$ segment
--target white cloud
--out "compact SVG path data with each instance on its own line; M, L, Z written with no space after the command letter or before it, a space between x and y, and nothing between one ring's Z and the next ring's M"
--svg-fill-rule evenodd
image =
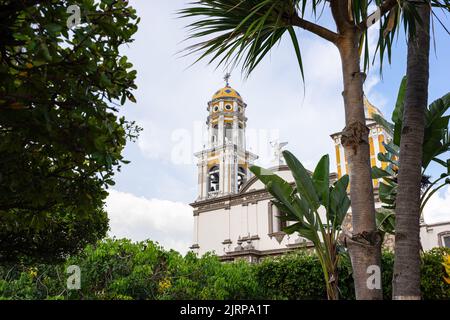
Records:
M446 186L443 192L437 193L431 197L424 209L424 218L426 223L430 223L445 222L450 221L450 186Z
M106 201L106 208L110 221L110 231L109 235L119 238L128 238L134 241L140 241L148 239L158 242L167 249L174 249L184 254L188 251L188 247L192 245L193 223L192 209L189 205L179 202L155 199L147 199L143 197L138 197L133 194L112 190Z
M158 159L164 156L166 149L167 141L161 140L162 133L164 128L156 124L150 120L146 119L146 120L137 122L140 127L144 128L139 137L137 142L138 146L147 158L152 159Z

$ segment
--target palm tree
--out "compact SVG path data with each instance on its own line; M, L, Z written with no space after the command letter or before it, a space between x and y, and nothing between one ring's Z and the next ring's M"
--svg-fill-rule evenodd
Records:
M440 8L446 11L450 11L450 0L422 0L413 2L417 10L410 12L404 12L405 15L415 14L419 23L418 28L413 24L409 26L412 30L408 36L407 75L406 92L399 96L402 104L396 106L393 118L395 125L394 144L400 147L398 163L398 172L395 193L395 258L393 280L393 299L421 299L420 282L420 219L422 210L427 201L439 187L432 192L425 199L426 192L421 197L421 189L423 185L423 176L422 167L426 168L431 160L440 161L435 158L426 156L436 154L439 149L442 132L440 126L444 125L446 117L439 121L442 109L438 107L439 100L427 109L429 72L430 28L430 14L436 15L431 11L432 7ZM449 34L449 32L438 18L439 22ZM438 122L436 131L433 121ZM445 175L435 182L447 177ZM430 136L430 129L434 130Z
M369 131L365 122L363 99L363 84L366 76L361 69L361 52L365 52L363 65L366 69L369 64L367 33L369 27L380 19L379 53L382 58L387 49L389 58L394 33L399 22L400 12L409 12L402 16L408 24L415 24L414 5L407 1L391 0L368 0L364 1L348 0L197 0L178 13L183 17L198 18L189 25L191 34L188 39L203 39L186 49L191 53L202 52L198 60L211 56L210 63L233 65L242 63L244 73L248 76L285 33L289 34L303 77L303 68L299 42L294 28L304 29L335 45L340 53L343 75L343 92L346 125L343 130L342 141L349 167L353 234L347 237L346 242L351 258L357 299L382 299L381 287L368 287L367 282L369 276L368 272L373 266L381 266L381 237L376 228L373 189L371 181L371 175L368 136ZM330 10L336 27L335 31L305 19L306 10L310 8L315 18L321 7ZM372 2L379 7L373 14L368 15L368 7Z
M427 135L426 128L429 122L427 110L429 70L430 32L430 18L432 6L450 10L450 1L421 0L423 1L415 1L416 11L419 22L418 29L409 34L408 43L407 72L407 80L404 108L401 131L400 150L398 176L398 185L395 212L395 258L393 280L393 299L403 300L408 299L417 300L421 298L420 283L420 219L422 206L421 199L421 190L423 178L422 173L422 166L427 159L422 158L425 150L424 139ZM433 144L432 148L438 146Z
M405 97L405 102L401 135L397 193L395 213L395 255L393 279L393 299L408 299L417 300L421 299L420 282L420 219L423 143L425 131L425 114L428 102L430 31L430 3L421 3L417 9L421 22L414 36L410 36L408 42L407 73L407 81Z
M450 184L450 159L448 159L448 153L450 150L450 133L448 128L450 116L445 114L450 108L450 91L440 98L431 103L425 110L425 122L421 158L421 187L420 206L419 211L421 218L425 207L430 199L437 191ZM406 75L401 83L396 105L392 117L393 124L379 115L374 115L373 118L377 123L385 128L394 138L393 140L383 144L386 151L378 154L378 158L383 164L380 168L375 166L372 169L372 179L382 179L379 184L379 198L382 203L385 210L381 210L377 212L377 222L379 229L383 232L391 234L395 234L395 216L394 211L396 208L398 188L398 178L400 151L400 147L402 136L407 80ZM427 174L427 170L431 164L437 164L442 171L434 180ZM406 150L411 152L411 148Z

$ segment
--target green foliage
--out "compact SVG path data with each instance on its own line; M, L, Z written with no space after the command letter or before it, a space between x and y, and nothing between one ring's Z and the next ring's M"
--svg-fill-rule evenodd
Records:
M313 299L327 299L326 289L322 279L320 264L316 255L310 254L303 252L290 254L274 259L267 259L257 266L257 274L260 284L264 290L264 295L270 299L306 300ZM338 267L339 277L339 289L340 299L350 300L355 299L354 285L350 260L348 255L344 254L339 261ZM382 256L382 269L383 295L385 299L390 299L391 295L392 268L394 259L393 253L388 252L384 252Z
M73 255L79 252L89 244L96 243L98 239L103 238L108 230L108 219L107 214L102 208L96 209L90 215L82 216L72 210L65 208L59 207L53 212L46 212L40 213L39 224L36 223L36 217L37 213L25 212L16 213L6 212L1 215L0 239L0 260L12 263L18 263L31 264L37 261L64 261L68 255Z
M450 150L450 138L448 125L449 125L450 116L446 114L450 107L450 93L447 94L431 103L425 111L425 128L422 159L422 180L421 213L431 197L439 190L450 183L450 159L446 159ZM378 115L374 115L374 120L379 124L385 127L393 136L393 141L384 144L387 152L378 154L378 159L387 164L385 169L374 167L372 169L372 179L381 179L379 187L379 196L385 210L377 213L377 221L380 229L386 232L393 233L393 226L395 217L392 212L395 208L398 182L397 181L398 170L399 164L401 135L407 79L405 76L401 83L398 94L396 105L392 115L393 124ZM429 176L425 175L427 169L431 163L435 163L444 168L440 177L432 181Z
M257 266L257 277L262 288L264 288L264 295L271 299L286 299L290 300L311 299L327 299L326 288L323 278L323 272L320 267L320 263L317 256L310 254L299 253L288 255L274 259L266 259Z
M50 297L60 299L113 299L117 300L142 299L256 299L261 297L252 265L242 261L231 263L221 263L216 255L206 255L199 259L190 253L183 257L175 251L165 251L158 245L150 241L134 243L126 239L118 240L109 239L99 243L95 246L89 246L79 255L68 259L63 265L39 265L35 267L17 266L0 268L0 298L5 299L45 299ZM66 290L66 276L65 271L69 265L78 265L81 270L81 290Z
M450 285L444 281L445 272L445 268L442 263L444 255L450 255L450 248L436 248L423 255L421 270L421 275L422 279L421 284L421 291L423 295L427 299L450 299Z
M169 253L162 250L159 246L149 242L145 242L133 243L127 239L116 241L109 239L100 243L96 246L88 246L81 255L68 260L66 265L76 265L80 267L82 273L81 278L81 292L72 291L68 293L69 298L106 299L122 299L127 296L135 299L156 298L158 289L158 283L164 278L167 271L167 262Z
M311 175L291 152L284 151L283 155L295 181L295 189L286 181L268 170L255 166L249 168L264 184L274 198L273 202L279 209L282 214L280 218L294 223L283 229L288 234L296 233L312 242L323 270L323 275L327 290L329 299L337 299L338 295L337 281L338 277L337 266L339 258L338 251L338 241L342 223L350 206L350 202L347 192L349 178L346 174L330 186L329 155L323 156ZM318 211L321 207L325 209L325 216L321 217Z
M124 104L127 100L135 101L131 91L136 88L135 82L136 74L126 56L120 54L119 49L122 45L130 43L137 29L138 19L135 10L124 1L93 0L77 1L18 1L0 0L0 92L0 214L0 262L33 258L43 260L60 259L103 237L107 228L107 220L102 208L107 194L106 189L114 184L113 175L126 162L121 155L127 139L135 138L140 128L118 116L118 103ZM69 6L79 4L81 9L81 24L69 30L66 24L70 16L66 11ZM45 247L48 254L42 255Z
M431 162L434 161L448 169L446 160L438 157L445 155L446 152L450 150L450 143L448 126L449 124L450 116L446 114L450 107L450 92L437 99L429 105L425 112L425 128L423 148L422 165L424 172ZM406 75L402 80L399 90L396 104L393 112L392 119L393 123L385 122L380 124L385 125L392 132L394 137L392 145L396 148L392 153L399 150L401 139L401 132L403 124L404 101L406 92L407 79ZM381 117L378 114L374 119L379 123Z
M326 299L326 289L321 276L320 264L316 256L300 252L283 256L275 259L268 259L256 266L256 272L260 285L263 289L264 296L268 299ZM445 270L442 264L444 254L450 253L448 248L437 248L422 254L421 281L421 288L424 300L441 299L450 299L450 286L444 280ZM339 263L339 286L341 299L355 299L354 286L350 262L348 256L343 256ZM392 283L394 256L393 252L385 251L382 255L382 278L383 298L389 301L392 297Z
M381 208L376 210L376 222L378 230L383 234L383 238L386 233L393 235L395 234L395 215L393 211Z
M216 256L208 254L199 259L192 253L188 253L185 258L174 262L171 266L169 273L173 275L170 279L171 286L168 289L163 291L161 297L163 299L256 299L261 298L259 285L256 280L252 266L246 262L242 260L230 263L222 263Z
M8 266L4 265L0 267L0 300L15 299L46 299L51 300L74 299L112 299L116 300L157 299L165 300L178 299L186 300L195 299L224 299L228 300L247 299L327 299L327 292L319 259L313 252L299 251L279 257L264 259L260 264L251 264L243 260L230 263L220 262L217 256L210 254L197 258L192 252L183 257L175 251L165 251L159 245L149 241L133 243L126 239L118 240L110 239L88 247L80 254L70 258L62 264L26 266L22 265ZM424 299L450 299L450 286L444 281L445 269L442 263L444 255L450 253L449 249L438 248L422 255L422 273L421 282ZM351 264L348 256L344 253L338 263L339 277L339 291L341 299L355 299ZM390 252L384 252L382 256L382 269L383 295L385 299L390 299L394 255ZM66 290L67 270L68 265L78 265L81 270L81 289L70 291Z

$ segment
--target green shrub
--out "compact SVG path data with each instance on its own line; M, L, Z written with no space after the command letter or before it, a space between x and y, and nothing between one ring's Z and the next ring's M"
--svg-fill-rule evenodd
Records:
M450 248L435 248L423 255L421 271L421 290L424 298L429 299L450 299L450 285L444 281L445 270L442 264L443 260L443 256L450 253Z
M306 253L300 252L299 253L291 254L275 258L266 259L259 264L255 266L257 278L265 296L270 299L326 299L326 289L323 277L323 273L317 256Z
M118 300L141 299L253 299L262 298L259 285L256 281L254 266L243 261L222 264L216 256L209 254L199 258L190 253L183 257L176 251L165 251L159 245L149 241L134 243L125 239L119 240L107 239L94 246L88 246L81 254L70 258L62 265L41 265L31 268L22 266L0 267L0 299L111 299ZM81 270L81 290L67 290L66 283L67 275L65 271L69 265L78 265Z
M169 268L169 276L168 280L170 284L163 292L161 299L217 299L221 300L226 299L255 299L262 298L259 285L256 281L254 266L242 260L230 263L223 263L219 261L218 257L211 254L207 254L198 259L193 253L188 253L183 259L177 260L172 262Z
M255 266L256 270L256 275L261 286L265 296L270 299L326 299L326 291L320 265L315 255L299 252L300 253L290 254L277 258L267 259ZM444 272L444 268L442 264L442 257L445 252L450 253L450 249L437 248L422 255L422 270L421 283L423 299L450 299L450 286L443 280ZM339 267L339 287L341 299L355 299L354 286L349 258L345 256L341 256ZM384 299L388 300L392 298L392 282L394 259L394 253L386 251L382 255L382 282Z
M158 284L165 276L167 272L167 265L168 255L180 255L173 251L168 252L163 250L160 246L150 241L133 243L129 240L124 239L120 240L113 240L109 239L99 243L96 247L88 246L81 255L75 257L68 260L66 265L76 265L80 267L82 273L81 278L81 291L69 291L69 297L73 299L79 298L92 299L156 299L158 294Z
M128 240L107 239L94 246L89 246L80 254L67 260L63 265L37 265L33 267L16 265L0 267L0 300L19 299L46 299L50 300L69 299L114 299L119 300L142 299L235 299L326 299L327 295L320 264L315 254L302 251L274 258L268 258L258 264L250 264L243 260L230 263L221 263L216 255L208 254L199 258L190 252L184 257L177 252L163 250L158 244L148 241L133 243ZM439 248L423 254L422 273L422 291L424 299L450 299L450 285L443 280L444 272L442 261L443 253L450 253L449 249ZM348 256L342 255L339 264L339 287L341 299L354 299L354 289L350 262ZM391 299L391 289L392 271L394 258L392 253L386 251L382 256L382 280L385 299ZM66 285L67 276L66 269L70 265L78 265L81 270L81 290L67 290Z

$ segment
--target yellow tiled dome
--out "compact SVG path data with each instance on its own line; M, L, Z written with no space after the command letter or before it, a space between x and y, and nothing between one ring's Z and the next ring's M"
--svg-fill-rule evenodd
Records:
M223 98L235 98L240 100L243 101L243 100L240 94L234 89L229 86L227 86L217 91L212 98L213 100Z

